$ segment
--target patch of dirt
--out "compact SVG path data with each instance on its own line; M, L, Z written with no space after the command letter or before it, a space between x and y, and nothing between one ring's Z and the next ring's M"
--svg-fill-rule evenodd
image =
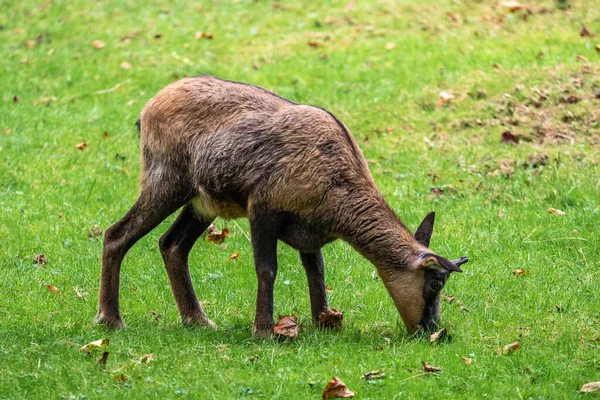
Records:
M550 143L555 144L583 142L593 145L600 145L600 135L599 131L600 123L600 83L597 66L585 65L577 73L564 73L560 67L549 74L550 81L537 86L528 87L522 84L517 84L511 93L505 93L499 98L489 101L488 107L492 108L492 118L483 124L490 126L497 126L504 132L509 132L522 141L534 142L540 144Z

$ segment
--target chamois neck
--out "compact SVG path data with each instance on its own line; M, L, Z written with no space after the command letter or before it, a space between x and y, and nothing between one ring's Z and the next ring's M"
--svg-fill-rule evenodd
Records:
M387 203L378 190L375 196L373 192L350 195L344 201L345 206L341 207L340 212L342 216L340 227L341 237L378 268L401 268L409 265L410 261L418 254L418 244L413 236Z

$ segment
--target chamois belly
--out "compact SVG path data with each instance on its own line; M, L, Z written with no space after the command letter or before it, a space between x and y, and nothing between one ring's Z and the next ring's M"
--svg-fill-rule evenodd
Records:
M243 218L247 217L246 210L236 203L232 201L229 201L216 199L209 195L203 188L199 188L196 196L190 201L199 214L212 218L219 217L226 219L230 219Z

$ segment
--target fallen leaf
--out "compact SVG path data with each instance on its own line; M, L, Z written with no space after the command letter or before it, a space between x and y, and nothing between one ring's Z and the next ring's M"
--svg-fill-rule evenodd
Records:
M97 49L101 49L105 47L105 43L99 40L95 40L92 42L92 46Z
M561 99L563 103L573 104L578 103L581 99L578 97L574 95L567 95L569 96L565 96Z
M547 211L552 215L564 215L567 213L559 209L554 209L556 208L549 207Z
M443 91L439 93L439 100L441 105L444 106L450 104L455 98L455 96L451 93L444 91Z
M40 265L46 265L48 262L47 256L44 254L37 254L34 259L34 263Z
M152 354L145 354L138 358L138 362L141 364L142 363L148 364L153 359L154 355Z
M467 365L471 365L473 360L471 358L465 357L463 356L462 358L463 362Z
M229 260L234 260L239 258L240 256L238 252L234 252L230 257L229 255Z
M259 65L258 61L254 61L253 63L253 67L255 70L259 70L260 68L260 63Z
M131 69L131 64L129 62L125 61L121 63L120 66L121 69Z
M598 52L600 52L600 44L597 44L595 47L595 51Z
M106 366L104 365L106 365L109 354L109 352L105 351L100 358L96 361L98 365Z
M100 339L89 343L85 345L80 348L80 352L88 354L95 350L102 349L106 349L109 344L109 339Z
M448 303L452 303L454 301L455 297L453 296L447 296L444 294L442 294L442 300L446 301Z
M103 230L96 225L94 225L88 233L88 235L87 233L88 238L96 238L102 235L103 231Z
M87 148L87 144L86 142L83 142L76 144L75 147L80 150L85 150Z
M361 378L361 379L368 380L372 380L383 379L385 376L386 375L378 370L374 370L364 374Z
M211 224L208 228L208 233L206 237L206 240L212 243L217 244L222 244L229 235L229 231L226 227L220 232L219 232L214 224Z
M324 389L322 396L322 399L341 398L352 398L354 395L354 393L348 389L348 387L335 375L328 383Z
M504 131L502 134L502 138L501 142L504 144L518 144L519 140L519 137L513 134L509 131Z
M322 43L318 41L313 39L314 40L309 40L308 43L309 46L315 48L323 46L323 43Z
M288 337L292 340L297 339L299 329L297 323L296 316L279 316L278 322L274 325L273 330L274 336L282 338L284 337Z
M49 96L51 97L42 97L37 100L34 101L33 105L35 106L42 105L46 105L46 106L57 100L58 99L54 96Z
M576 58L577 62L578 61L584 62L588 60L587 59L585 56L581 55L577 55Z
M196 39L200 39L202 38L211 40L214 39L214 35L212 33L206 32L201 32L199 31L195 33L195 37Z
M600 381L598 382L592 382L584 384L580 390L581 393L591 393L595 392L600 391Z
M49 291L53 293L59 293L59 289L53 285L49 284L46 285L46 286Z
M50 56L54 54L55 50L53 47L52 49L50 49L47 53L48 56Z
M129 40L134 39L139 35L139 32L135 31L133 31L124 36L120 38L120 41L125 41Z
M512 271L513 275L518 276L523 276L521 275L528 276L529 274L529 272L522 268L520 268Z
M501 3L502 6L506 8L512 13L513 13L522 9L523 7L519 2L515 1L505 1Z
M432 373L436 373L441 371L441 368L436 366L432 366L423 361L422 363L423 365L423 369L425 372Z
M124 383L128 381L127 375L126 377L123 373L120 374L113 374L113 376L116 382L119 383Z
M430 343L434 343L443 341L446 337L449 337L448 333L446 328L442 328L442 329L436 332L432 333L429 337L429 341Z
M514 343L508 344L503 347L496 350L496 353L499 354L509 354L515 351L520 348L520 346L519 342L515 341Z
M328 286L326 284L325 288L327 292L331 292L333 290Z
M11 131L11 129L5 128L3 128L3 130L4 134L9 135L10 135Z
M464 306L460 306L459 309L461 311L468 312L471 310L468 307Z
M335 309L331 309L326 307L324 311L319 314L319 326L322 327L334 329L338 329L342 327L343 317L343 313Z
M395 48L396 46L396 44L392 42L387 42L389 43L386 43L385 47L387 48L385 49L391 50Z
M248 360L249 362L253 363L259 360L260 357L257 355L255 355L248 358Z
M15 103L19 102L19 97L16 95L14 95L13 98L13 103Z
M593 37L595 36L593 32L592 32L585 26L584 25L582 29L580 32L580 36L583 37Z

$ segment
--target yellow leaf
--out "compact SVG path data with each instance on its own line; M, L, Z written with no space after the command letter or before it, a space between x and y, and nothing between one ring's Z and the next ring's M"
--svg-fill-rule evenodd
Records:
M106 349L109 344L109 339L100 339L89 343L85 345L80 348L80 352L89 354L93 351L99 349Z

